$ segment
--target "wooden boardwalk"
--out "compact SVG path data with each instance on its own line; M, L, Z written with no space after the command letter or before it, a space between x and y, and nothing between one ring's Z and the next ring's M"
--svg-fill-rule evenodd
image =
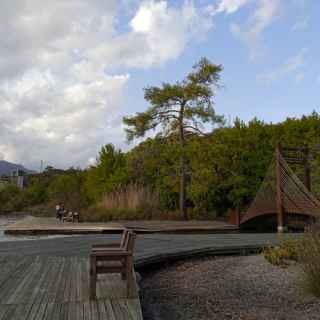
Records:
M92 244L119 241L120 235L104 234L99 234L24 241L9 241L0 243L0 320L16 320L75 319L79 320L112 319L142 319L139 299L125 299L125 283L120 280L120 275L104 276L103 280L98 282L97 291L98 300L89 301L89 271L88 258ZM137 241L134 259L136 268L145 268L154 263L162 264L179 259L205 255L211 255L231 253L239 254L258 249L268 245L278 244L279 239L277 234L253 234L227 233L225 234L142 234L137 237Z
M172 258L183 256L193 256L200 252L201 253L215 254L215 252L238 249L240 251L245 247L262 248L268 245L273 245L278 243L279 239L279 235L274 233L260 234L229 233L227 234L181 234L177 235L171 234L140 234L137 238L134 255L135 266L139 267L148 264L156 259L164 262ZM84 235L36 240L16 241L6 241L0 242L0 257L21 255L22 256L50 256L71 257L76 256L89 257L92 244L102 244L106 242L116 242L120 240L120 235L107 234L103 235ZM294 234L291 236L299 236Z
M80 223L62 222L55 218L27 217L7 226L5 229L5 234L26 235L35 235L64 234L92 234L111 233L122 232L123 228L124 228L121 224L112 222L108 223Z
M126 285L119 275L100 275L97 284L97 300L89 300L89 262L87 258L75 256L71 257L33 256L0 256L0 320L51 320L55 319L94 320L98 319L127 320L141 320L142 316L139 298L136 287L136 297L132 299L126 299Z
M5 232L7 234L23 235L56 234L92 234L119 233L125 228L127 228L139 233L206 233L220 233L233 232L239 230L236 226L224 222L216 221L125 221L102 223L73 223L67 222L63 223L54 218L48 218L28 217L6 227Z

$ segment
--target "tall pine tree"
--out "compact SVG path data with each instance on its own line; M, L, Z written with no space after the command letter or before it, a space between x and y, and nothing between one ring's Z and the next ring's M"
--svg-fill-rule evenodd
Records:
M187 220L186 195L186 180L187 162L185 148L188 135L204 135L205 124L215 124L223 122L223 117L216 115L213 106L213 98L215 94L215 89L218 88L222 66L213 64L207 58L202 58L193 68L192 72L188 74L184 80L175 84L163 83L161 87L148 87L144 89L145 93L144 97L151 104L146 111L137 113L134 116L124 117L123 121L126 126L127 139L130 141L135 138L142 137L151 129L161 128L160 133L164 136L177 136L180 148L180 161L179 165L180 177L180 182L179 203L181 216Z

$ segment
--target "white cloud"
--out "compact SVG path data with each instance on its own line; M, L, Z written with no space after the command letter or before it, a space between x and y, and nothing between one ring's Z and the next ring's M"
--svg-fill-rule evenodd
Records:
M221 0L218 4L214 5L209 5L207 8L211 15L216 15L214 14L223 13L230 14L234 13L240 9L242 7L253 1L254 0Z
M6 89L2 87L1 97L7 97L7 102L12 108L1 113L0 122L5 125L0 127L1 143L5 150L7 155L11 156L12 160L18 160L31 165L38 160L41 159L59 166L80 165L96 153L97 145L104 144L106 137L118 141L120 136L117 130L120 120L117 108L121 101L122 89L129 79L129 75L117 76L101 76L94 81L85 83L65 83L61 85L52 85L48 82L44 84L39 81L40 85L26 91L20 89L25 87L23 83Z
M106 142L118 143L124 138L121 120L121 107L123 103L124 89L130 80L129 69L123 72L123 68L145 68L156 65L160 65L178 57L191 41L205 35L212 25L210 17L187 1L180 6L171 7L167 1L144 1L138 4L126 30L121 32L117 31L119 10L121 6L118 0L84 0L52 1L1 0L0 8L0 151L7 160L21 162L34 167L42 160L57 166L86 165L90 159L96 155L97 149Z
M0 19L1 23L0 34L0 78L19 76L26 70L35 66L38 68L46 68L49 64L52 69L57 72L67 64L73 61L73 50L83 51L92 46L98 39L102 40L106 36L110 36L114 31L113 25L116 12L116 0L107 1L95 0L89 2L82 0L77 1L73 0L69 1L49 1L35 0L31 1L23 0L2 0L0 6Z
M304 74L302 70L304 66L307 52L306 48L300 50L297 54L291 57L284 63L278 67L272 70L265 73L259 74L257 77L258 82L265 84L270 84L276 81L285 77L292 76L296 83L300 83L304 78Z
M213 16L224 13L225 14L230 15L235 13L249 5L254 5L255 9L244 24L234 23L230 24L230 29L234 36L245 42L249 47L251 60L255 59L256 55L259 50L259 42L262 32L269 27L278 15L281 1L279 0L219 0L218 2L207 6L207 11Z
M97 163L97 159L93 157L90 157L88 161L88 165L91 166L95 166Z
M139 37L143 36L145 41L145 45L148 49L148 54L143 57L144 63L153 65L156 61L160 62L168 60L171 57L177 58L191 39L195 41L202 38L212 26L212 20L200 14L198 10L193 6L192 2L186 2L181 9L170 8L167 2L163 1L157 2L152 1L142 4L137 13L130 23L135 36L135 40L139 41ZM135 61L140 64L141 57Z
M295 31L303 31L303 30L307 29L307 28L309 24L309 17L305 16L306 17L301 18L293 25L292 30Z
M230 31L234 36L247 44L249 48L250 58L252 61L259 55L263 55L263 44L261 40L263 32L269 28L280 16L283 12L287 14L293 6L299 12L300 18L292 27L292 31L300 31L306 29L309 24L309 17L305 15L306 0L290 0L286 1L276 0L215 0L214 4L207 5L206 10L211 16L215 16L219 14L232 15L245 8L250 7L248 11L250 11L249 17L243 22L234 22L230 24ZM282 10L284 8L287 10Z
M131 21L131 25L134 31L137 32L147 33L148 31L149 33L152 28L153 20L153 16L158 16L162 14L162 12L166 11L167 7L167 3L165 2L160 2L158 3L147 3L141 6L140 8L134 17Z
M257 0L257 8L247 21L247 27L242 27L238 24L231 24L231 32L237 37L244 41L249 45L250 51L250 58L253 59L255 58L257 52L257 48L260 37L263 31L271 25L277 17L279 12L280 4L280 0Z
M116 63L128 67L140 67L145 68L155 64L162 64L171 59L177 58L182 52L190 41L200 39L205 35L212 26L212 20L195 8L191 2L185 2L181 8L177 8L169 7L167 1L144 1L139 8L130 23L131 28L131 32L120 36L111 40L110 44L101 44L88 54L89 60L99 61L99 57L106 57L110 63ZM86 66L89 68L94 68L94 66Z

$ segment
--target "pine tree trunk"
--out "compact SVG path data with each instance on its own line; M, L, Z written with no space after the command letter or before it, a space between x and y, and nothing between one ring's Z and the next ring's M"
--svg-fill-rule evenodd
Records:
M186 202L186 175L185 170L186 168L184 155L183 153L180 157L180 189L179 198L180 212L181 216L184 220L188 220Z
M185 148L185 144L184 123L183 124L184 117L184 113L185 103L182 103L180 111L179 119L179 123L180 139L181 150L180 159L180 184L179 203L180 213L181 217L185 220L188 220L187 210L186 203L186 169Z

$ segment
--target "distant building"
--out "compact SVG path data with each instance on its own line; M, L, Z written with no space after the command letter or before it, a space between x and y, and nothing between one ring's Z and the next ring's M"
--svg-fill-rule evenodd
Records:
M26 173L25 171L18 168L16 169L11 172L11 176L14 177L20 176L24 176Z
M25 178L26 172L22 170L17 168L11 172L11 180L12 184L14 184L18 187L22 189L25 187Z

